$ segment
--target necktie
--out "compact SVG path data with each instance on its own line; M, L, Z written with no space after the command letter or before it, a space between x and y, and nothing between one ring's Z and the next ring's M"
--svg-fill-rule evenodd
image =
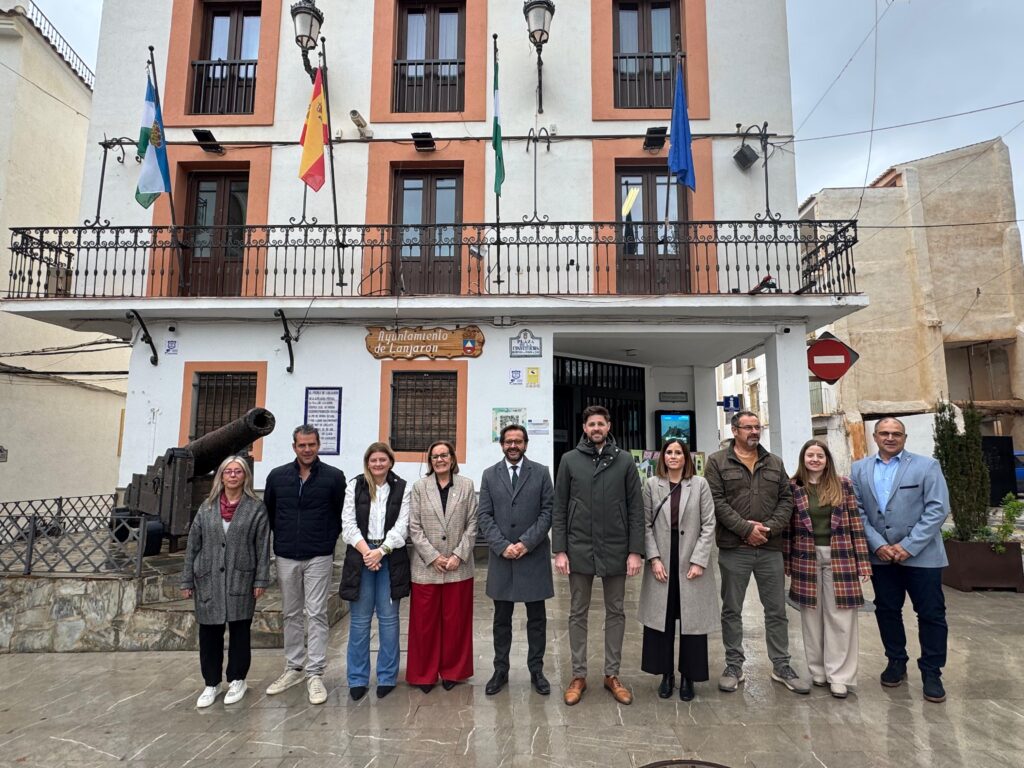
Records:
M517 487L518 481L518 465L513 465L512 467L511 484L514 491Z

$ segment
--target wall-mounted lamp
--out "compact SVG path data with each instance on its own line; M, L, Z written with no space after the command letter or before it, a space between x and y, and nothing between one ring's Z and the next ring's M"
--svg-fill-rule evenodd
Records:
M432 152L436 150L436 143L430 132L414 132L411 134L414 141L414 146L417 152Z
M538 113L543 113L542 85L542 70L543 64L541 55L543 46L548 42L551 21L555 11L555 4L550 0L526 0L523 11L528 25L528 33L530 41L535 47L537 52L538 81L537 92Z
M311 82L315 81L316 69L310 64L309 53L316 47L324 17L323 13L316 7L315 0L299 0L290 7L294 26L296 43L301 51L305 69L310 76Z
M746 171L750 169L757 160L759 156L756 150L752 147L744 142L735 152L733 156L734 160L741 170Z
M770 207L769 194L768 160L770 155L769 150L769 142L768 123L764 121L763 125L752 125L743 130L742 123L736 123L737 134L742 140L741 146L733 153L734 160L743 171L749 170L759 157L763 157L765 201L765 212L761 214L755 214L755 221L769 220L778 221L782 215L773 213ZM747 137L755 136L759 142L761 150L760 156L753 147L746 144Z
M667 126L660 126L656 127L649 127L646 132L642 148L646 151L659 151L664 147L668 130Z
M217 142L211 130L202 128L194 128L193 133L202 150L206 152L221 155L225 153L224 147Z

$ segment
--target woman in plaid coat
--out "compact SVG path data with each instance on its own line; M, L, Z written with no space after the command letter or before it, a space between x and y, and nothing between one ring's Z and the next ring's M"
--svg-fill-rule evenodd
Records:
M798 469L792 479L794 512L783 538L785 573L791 577L790 596L800 607L802 632L808 666L815 686L829 685L833 697L844 698L848 695L847 687L856 684L858 653L858 627L857 610L864 602L860 583L871 576L869 552L852 484L849 479L837 475L829 448L822 441L810 440L801 449Z

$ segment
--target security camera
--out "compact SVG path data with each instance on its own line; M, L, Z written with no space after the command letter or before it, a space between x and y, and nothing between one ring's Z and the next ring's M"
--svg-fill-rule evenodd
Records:
M172 334L176 333L177 329L176 325L174 323L170 323L167 327L167 331Z
M366 121L358 110L352 109L354 110L350 110L350 118L357 128L361 139L373 139L373 131L369 129Z
M785 334L789 334L791 331L792 330L788 327L785 327L783 330L784 335Z

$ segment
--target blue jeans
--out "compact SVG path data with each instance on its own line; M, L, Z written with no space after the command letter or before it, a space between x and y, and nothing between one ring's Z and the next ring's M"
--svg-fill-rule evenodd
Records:
M363 566L361 574L359 600L350 602L350 627L347 654L347 674L349 687L369 686L371 620L375 610L378 615L379 645L377 659L377 685L396 685L400 658L399 635L399 600L392 600L390 594L391 586L388 557L383 557L380 570L372 571Z
M914 567L892 564L873 564L872 580L875 593L876 618L886 655L891 660L905 663L909 660L903 614L905 599L908 594L918 620L918 635L921 652L918 665L922 673L939 674L946 663L948 631L943 590L941 581L942 567Z

